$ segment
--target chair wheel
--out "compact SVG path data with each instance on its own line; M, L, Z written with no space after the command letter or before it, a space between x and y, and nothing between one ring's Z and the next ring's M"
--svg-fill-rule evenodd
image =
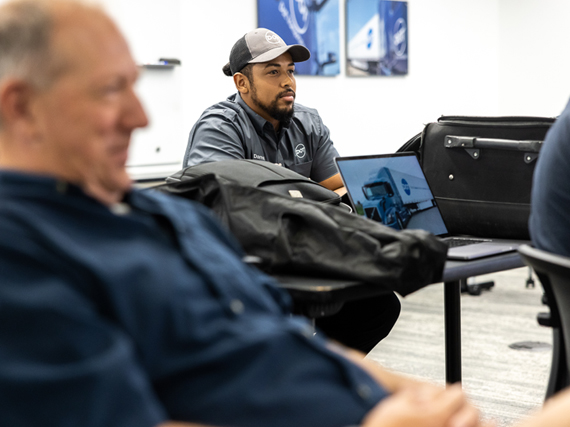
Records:
M469 294L470 295L477 296L481 295L482 289L482 287L478 284L474 284L472 285L468 285L467 290Z

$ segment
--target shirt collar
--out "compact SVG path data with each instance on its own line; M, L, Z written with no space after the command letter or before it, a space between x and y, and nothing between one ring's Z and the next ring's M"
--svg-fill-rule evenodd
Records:
M250 119L258 134L264 133L264 127L266 123L271 124L266 120L250 108L242 98L239 92L234 95L234 101L238 103L243 109L246 113Z
M82 188L77 185L61 179L47 175L35 174L14 170L0 170L0 196L43 197L47 198L52 197L78 197L88 199L97 204L105 206L97 200L84 192ZM132 190L126 193L123 201L128 201Z
M121 202L113 207L108 207L86 193L77 185L53 177L42 175L36 175L18 171L0 170L0 198L33 198L49 204L55 200L64 201L81 200L89 205L89 209L108 212L122 216L129 213L132 208L144 211L154 215L165 215L165 207L156 200L158 196L153 194L150 189L139 190L134 188L127 192ZM175 215L169 220L177 226L182 221Z
M0 193L10 194L28 194L37 189L44 191L48 190L62 195L69 194L77 194L83 192L78 186L57 178L45 175L34 174L13 170L2 170L0 173Z

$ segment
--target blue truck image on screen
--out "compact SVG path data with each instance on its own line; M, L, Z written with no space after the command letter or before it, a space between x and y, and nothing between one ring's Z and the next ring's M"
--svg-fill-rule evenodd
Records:
M356 208L367 217L398 230L406 228L413 214L435 206L433 196L425 180L408 174L383 167L372 175L370 179L361 187L365 199Z

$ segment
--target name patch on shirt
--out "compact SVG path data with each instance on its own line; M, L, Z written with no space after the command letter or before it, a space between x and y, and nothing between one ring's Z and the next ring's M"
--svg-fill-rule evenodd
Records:
M264 160L264 161L266 160L265 157L257 154L253 154L253 159Z

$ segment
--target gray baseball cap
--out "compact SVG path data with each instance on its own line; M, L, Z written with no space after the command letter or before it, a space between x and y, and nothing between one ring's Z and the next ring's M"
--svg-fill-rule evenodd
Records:
M243 69L247 65L251 63L261 63L269 61L276 58L286 52L290 52L293 62L302 62L310 59L310 52L305 46L296 44L294 45L287 45L277 34L270 30L263 28L258 28L247 33L234 44L230 53L230 60L223 68L224 74L231 76Z

